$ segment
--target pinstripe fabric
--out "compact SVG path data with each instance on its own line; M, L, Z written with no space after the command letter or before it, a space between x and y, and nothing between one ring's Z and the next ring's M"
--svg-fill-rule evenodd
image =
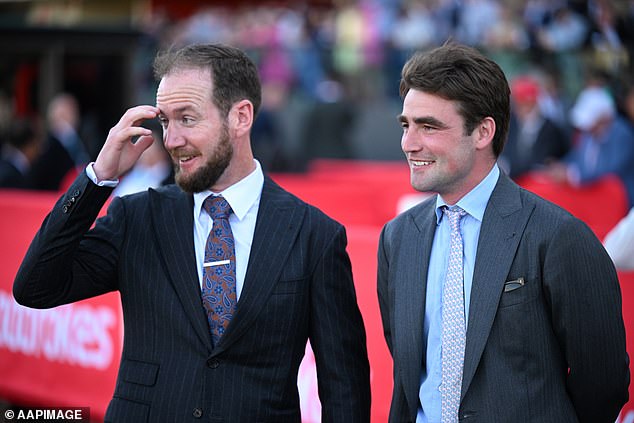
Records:
M598 240L587 226L560 208L520 188L505 175L501 175L483 217L474 271L467 331L459 418L463 421L495 423L518 422L552 423L567 422L614 422L628 395L629 374L619 285L614 267ZM427 268L435 227L435 196L390 221L383 229L379 243L377 288L386 341L394 359L394 386L389 422L413 422L416 418L421 369L426 366L422 341ZM505 285L521 277L526 281L523 285Z
M267 178L264 185L245 283L236 313L219 347L213 348L201 299L193 248L193 199L173 186L112 200L107 216L85 235L76 251L74 245L88 229L111 190L95 187L82 174L69 189L82 192L71 213L61 212L65 197L58 202L30 249L15 282L16 298L28 306L49 307L119 289L125 322L124 346L115 391L105 419L114 422L259 422L300 422L297 373L309 337L316 357L324 422L368 422L370 410L369 374L364 327L356 302L344 227L283 190ZM70 255L74 255L71 274L67 271Z

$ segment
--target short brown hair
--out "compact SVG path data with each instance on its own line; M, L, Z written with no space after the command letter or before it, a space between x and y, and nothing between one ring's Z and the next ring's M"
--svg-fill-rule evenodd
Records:
M454 101L458 103L458 111L465 121L464 129L466 134L471 134L478 124L486 117L492 117L496 124L496 132L493 139L493 152L497 158L502 151L507 137L510 118L510 89L506 78L501 68L474 48L452 43L449 43L428 52L419 52L413 55L403 67L400 85L400 94L402 98L412 89L439 96L447 100Z
M261 104L261 84L256 66L243 51L237 48L220 44L192 44L176 50L172 49L159 53L154 60L154 74L157 80L176 70L192 68L201 69L209 69L211 74L213 91L211 100L219 109L225 118L234 103L244 99L251 101L256 116Z

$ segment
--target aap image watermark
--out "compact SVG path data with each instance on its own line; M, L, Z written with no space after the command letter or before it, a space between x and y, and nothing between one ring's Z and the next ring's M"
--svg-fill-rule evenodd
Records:
M17 422L43 423L54 422L79 422L90 423L90 408L86 407L41 407L37 408L8 408L3 411L2 422L8 423Z

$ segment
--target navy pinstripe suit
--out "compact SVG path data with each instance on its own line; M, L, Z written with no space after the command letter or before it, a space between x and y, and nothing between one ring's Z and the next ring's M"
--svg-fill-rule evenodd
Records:
M23 305L43 309L117 290L121 293L125 333L123 350L116 388L106 414L106 422L300 422L297 374L308 338L315 353L323 422L367 422L370 414L369 369L363 323L356 302L344 227L265 178L248 268L238 310L221 341L214 349L201 300L193 244L193 199L174 185L113 200L106 215L90 228L112 189L95 186L83 173L50 212L28 250L14 284L14 297Z

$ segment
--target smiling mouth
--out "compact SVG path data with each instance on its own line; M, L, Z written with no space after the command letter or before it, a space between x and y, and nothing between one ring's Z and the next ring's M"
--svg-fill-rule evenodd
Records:
M195 154L172 154L172 160L177 164L184 164L189 162L196 158L198 156Z
M421 167L428 166L434 163L434 161L426 161L414 160L410 160L410 164L411 163L413 167Z
M189 161L193 159L195 157L193 156L183 156L178 158L179 163L184 163Z

